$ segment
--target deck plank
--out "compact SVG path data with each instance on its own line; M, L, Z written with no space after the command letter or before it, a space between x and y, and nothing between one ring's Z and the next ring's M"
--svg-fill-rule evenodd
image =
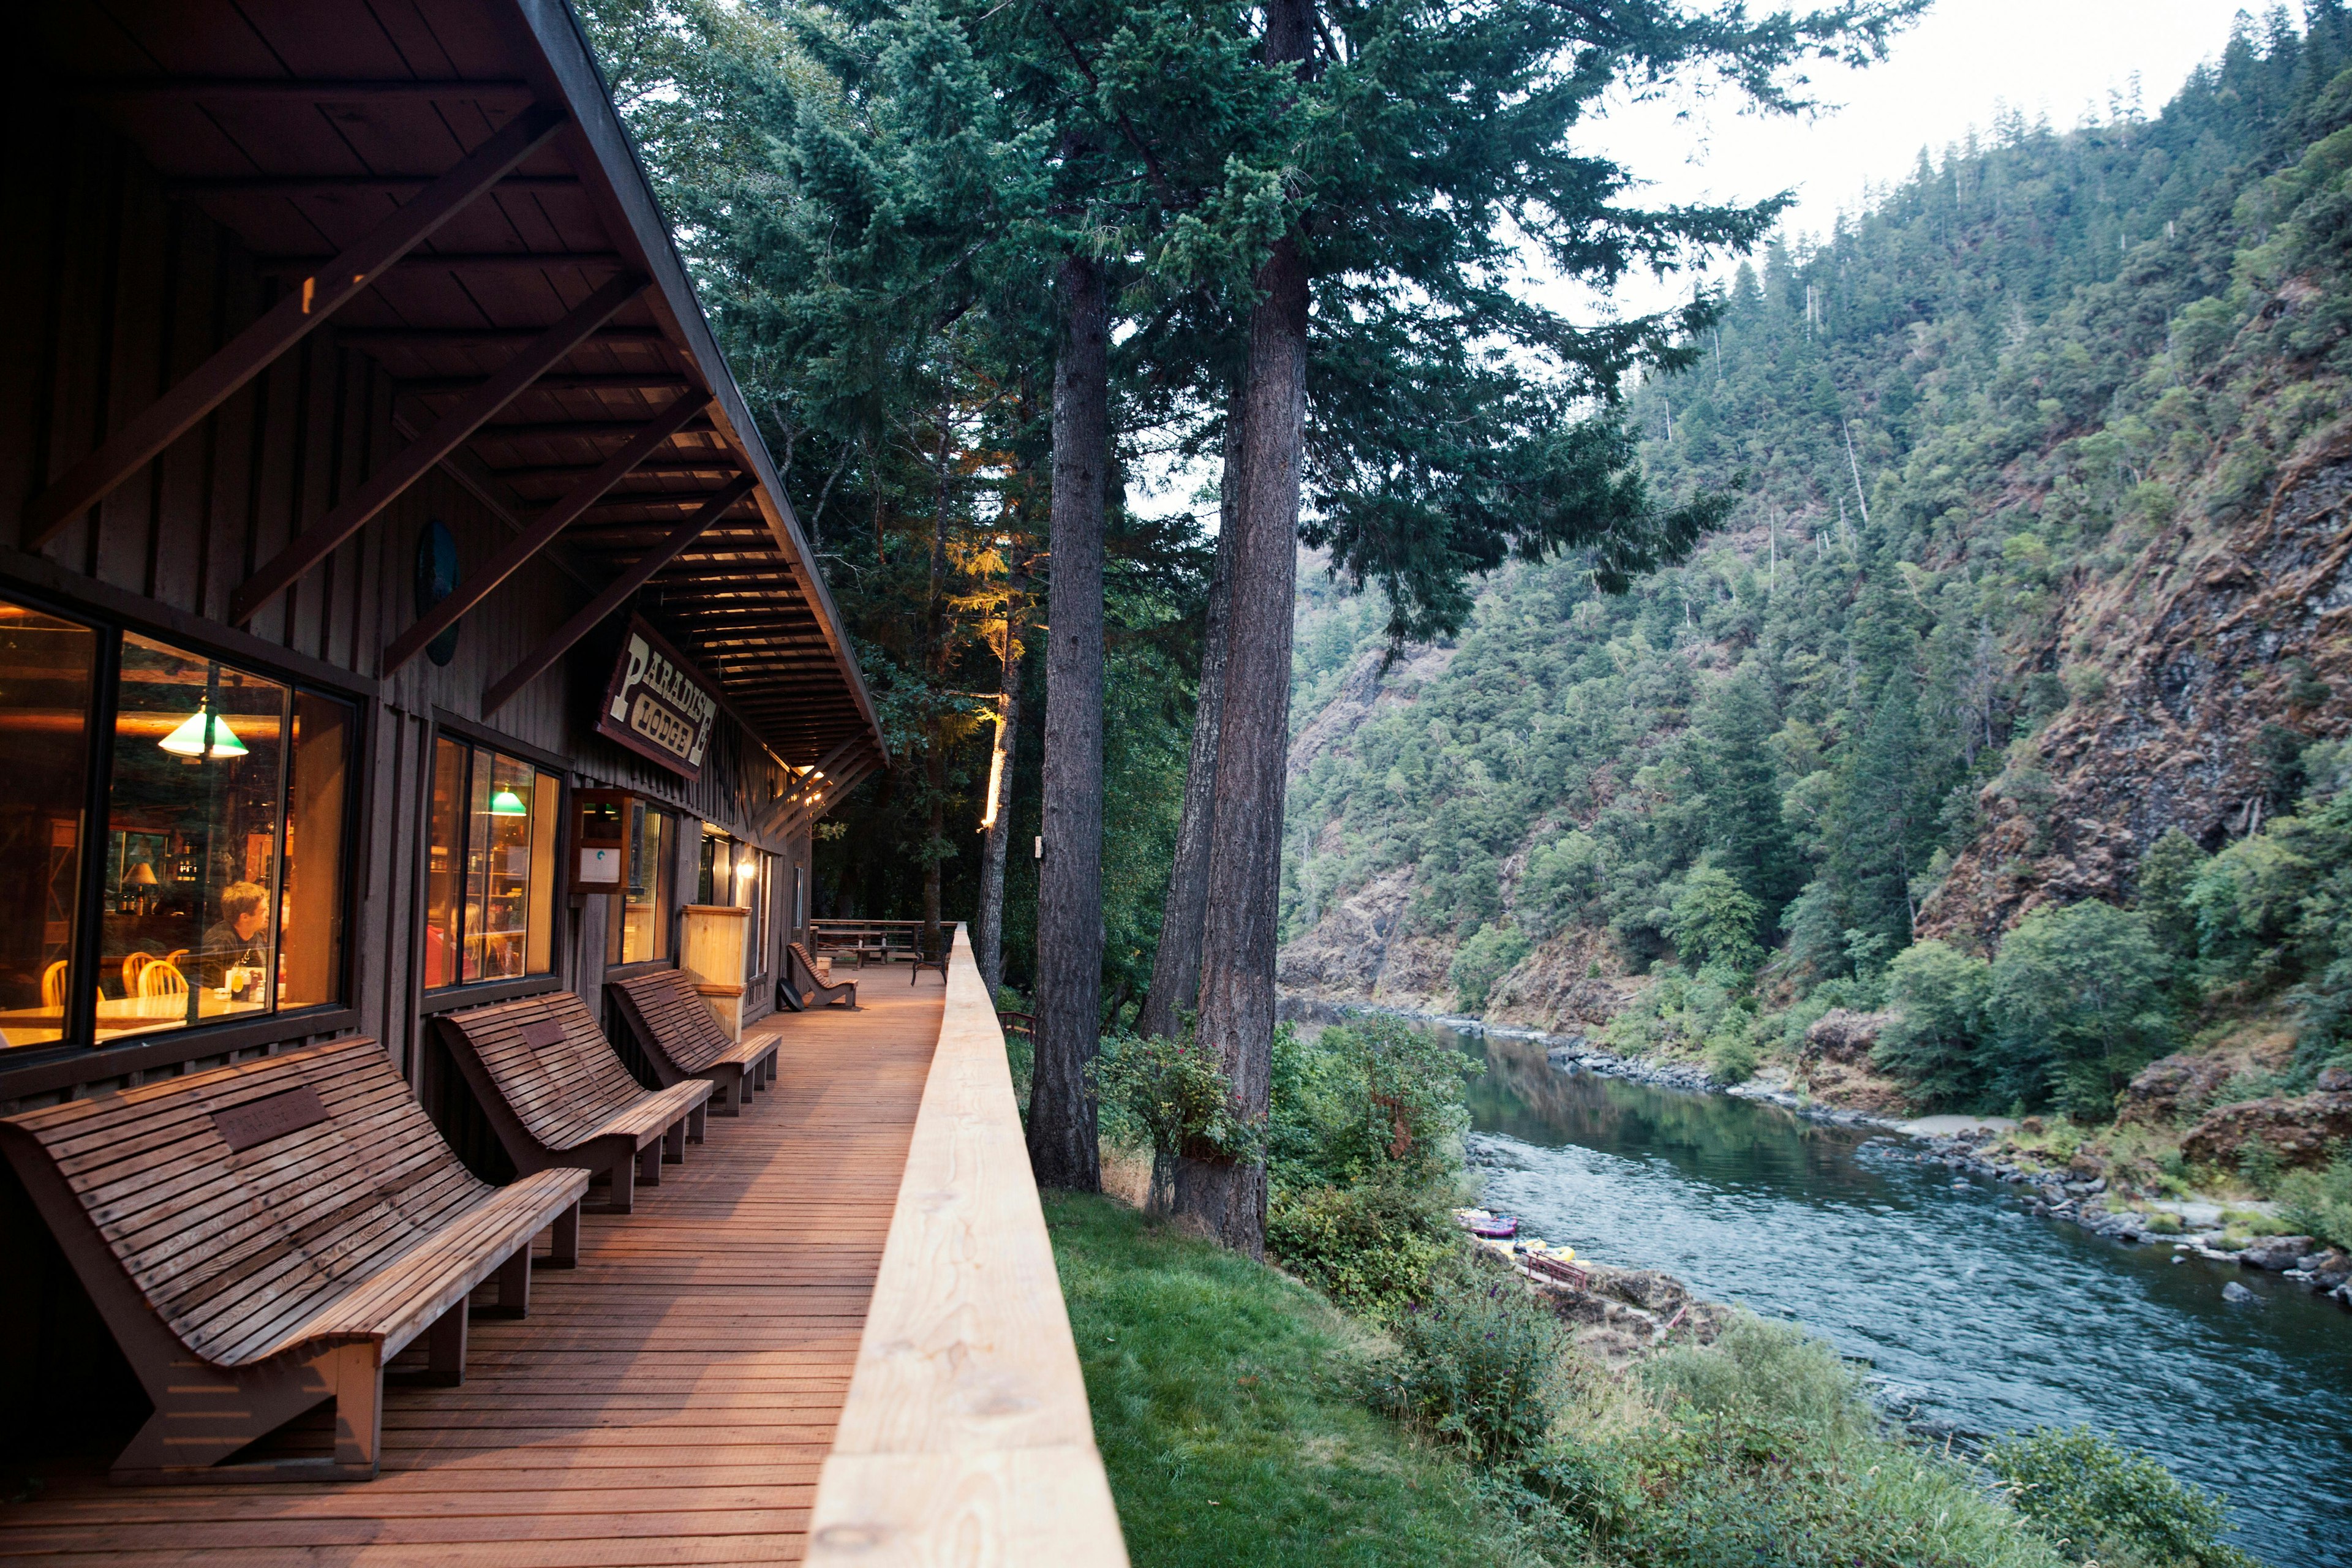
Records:
M598 1568L602 1564L800 1561L816 1482L847 1391L917 1113L942 1022L941 987L877 987L858 1011L832 1008L762 1021L781 1043L777 1079L741 1117L719 1120L627 1215L587 1215L577 1269L537 1271L529 1319L473 1322L467 1383L457 1388L387 1388L381 1477L368 1483L111 1488L95 1469L58 1468L35 1500L0 1507L0 1560L208 1567L399 1562L515 1568Z

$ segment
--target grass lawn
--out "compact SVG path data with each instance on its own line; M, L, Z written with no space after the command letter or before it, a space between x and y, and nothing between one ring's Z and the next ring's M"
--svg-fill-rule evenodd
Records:
M1466 1466L1367 1410L1348 1386L1364 1337L1321 1300L1271 1270L1179 1233L1106 1199L1045 1193L1043 1199L1110 1483L1136 1568L1409 1564L1499 1567L1541 1561L1521 1542L1508 1515L1481 1503Z

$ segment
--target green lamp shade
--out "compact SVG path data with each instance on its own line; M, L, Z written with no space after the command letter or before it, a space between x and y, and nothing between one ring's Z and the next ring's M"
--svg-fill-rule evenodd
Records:
M247 755L247 749L236 736L225 719L214 718L210 721L211 738L209 751L206 746L207 712L202 707L159 742L161 748L173 754L191 758L205 757L218 758Z
M519 795L511 788L501 787L492 795L488 808L490 815L512 816L528 816L528 807Z

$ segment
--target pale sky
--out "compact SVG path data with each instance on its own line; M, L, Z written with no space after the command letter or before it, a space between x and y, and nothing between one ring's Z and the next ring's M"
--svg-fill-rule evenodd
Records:
M1800 198L1785 222L1791 235L1826 234L1840 210L1860 207L1868 189L1893 184L1909 173L1923 145L1936 153L1990 123L2002 103L2065 129L2089 115L2105 118L2110 90L2127 97L2137 74L2145 114L2154 116L2199 62L2220 56L2236 11L2262 9L2240 0L1940 0L1922 21L1894 41L1888 60L1859 72L1831 65L1813 68L1811 95L1828 107L1805 120L1739 114L1729 97L1696 104L1686 94L1662 101L1618 105L1600 124L1591 144L1652 182L1643 202L1752 201L1793 187ZM1622 310L1651 308L1665 297L1645 279L1620 297ZM1679 298L1685 284L1664 291Z

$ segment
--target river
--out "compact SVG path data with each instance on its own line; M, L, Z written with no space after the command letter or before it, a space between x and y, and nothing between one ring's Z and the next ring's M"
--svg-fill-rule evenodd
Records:
M1892 1405L1971 1433L2085 1423L2158 1457L2176 1472L2229 1494L2242 1547L2277 1568L2352 1568L2352 1314L2274 1277L2196 1260L2175 1263L2170 1244L2123 1245L2022 1213L2001 1184L1972 1181L1957 1189L1947 1168L1857 1152L1869 1133L1813 1123L1772 1105L1555 1069L1534 1041L1455 1034L1454 1043L1489 1067L1469 1088L1472 1155L1489 1206L1523 1216L1523 1229L1608 1264L1664 1268L1701 1295L1798 1321L1869 1363ZM2230 1306L2221 1291L2234 1278L2256 1291L2261 1305Z

